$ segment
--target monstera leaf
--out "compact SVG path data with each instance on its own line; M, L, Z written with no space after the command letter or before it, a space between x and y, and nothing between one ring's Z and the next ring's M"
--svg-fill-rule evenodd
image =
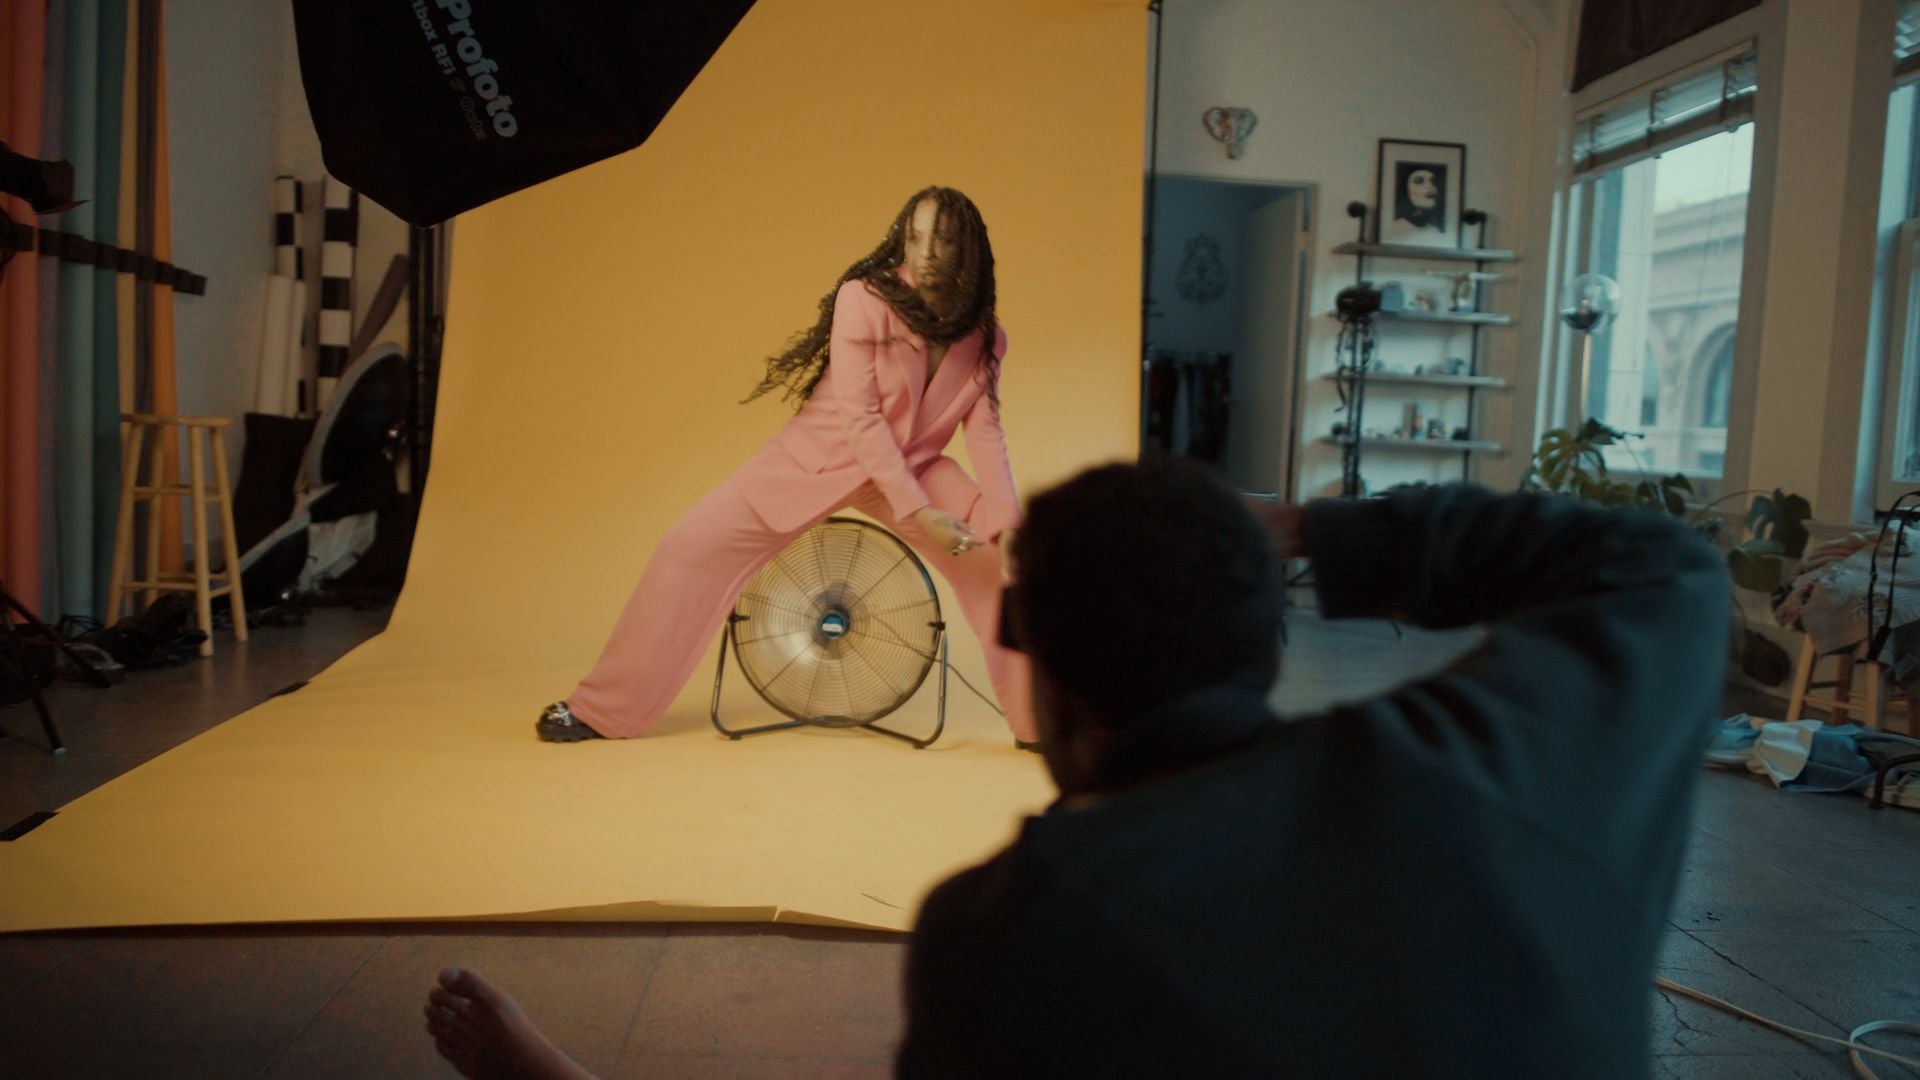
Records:
M1644 504L1654 509L1660 509L1675 517L1681 517L1686 514L1687 500L1695 491L1689 479L1681 474L1675 473L1656 481L1644 481L1640 484Z
M1608 469L1600 447L1614 444L1624 434L1590 417L1577 432L1562 428L1551 430L1544 434L1536 451L1534 464L1529 474L1536 486L1557 492L1584 495L1583 486L1604 480Z

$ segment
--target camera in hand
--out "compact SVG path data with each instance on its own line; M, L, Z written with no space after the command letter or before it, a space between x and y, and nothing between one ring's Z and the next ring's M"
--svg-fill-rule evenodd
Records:
M1351 321L1369 317L1381 309L1383 293L1369 281L1361 281L1340 291L1336 298L1336 310L1341 319Z

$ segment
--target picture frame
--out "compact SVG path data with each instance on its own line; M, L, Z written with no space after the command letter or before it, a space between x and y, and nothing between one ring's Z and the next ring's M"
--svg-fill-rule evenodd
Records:
M1466 145L1459 143L1381 137L1377 150L1374 242L1440 248L1460 248L1463 231L1461 217L1465 209Z

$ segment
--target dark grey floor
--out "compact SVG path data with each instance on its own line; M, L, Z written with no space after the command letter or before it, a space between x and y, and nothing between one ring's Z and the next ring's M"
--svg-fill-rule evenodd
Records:
M893 935L730 926L565 926L445 927L404 924L0 936L0 1077L354 1077L448 1075L421 1029L419 1009L432 974L443 964L466 963L499 978L588 1068L616 1077L884 1077L898 1027L897 982L903 942ZM1709 772L1661 973L1804 1028L1836 1035L1870 1018L1920 1019L1920 813L1868 810L1857 796L1788 796L1751 777ZM263 629L243 648L223 639L214 660L136 678L112 692L62 686L54 696L71 753L56 763L39 747L37 726L26 707L1 709L0 827L36 810L52 809L312 674L384 624L384 613L329 610L301 629ZM1299 613L1277 704L1294 710L1361 693L1442 663L1472 636L1396 635L1382 624L1329 624ZM1742 1023L1693 1003L1650 994L1657 1076L1697 1078L1846 1077L1846 1058Z

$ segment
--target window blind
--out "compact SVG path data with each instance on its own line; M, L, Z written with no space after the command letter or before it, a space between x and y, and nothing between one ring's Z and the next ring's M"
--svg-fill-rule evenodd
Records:
M1709 64L1689 70L1599 106L1576 119L1573 152L1574 179L1579 181L1751 121L1756 87L1756 57L1751 45ZM1901 0L1915 7L1920 14L1920 0Z
M1920 0L1900 0L1896 25L1894 59L1894 76L1896 85L1920 80Z

